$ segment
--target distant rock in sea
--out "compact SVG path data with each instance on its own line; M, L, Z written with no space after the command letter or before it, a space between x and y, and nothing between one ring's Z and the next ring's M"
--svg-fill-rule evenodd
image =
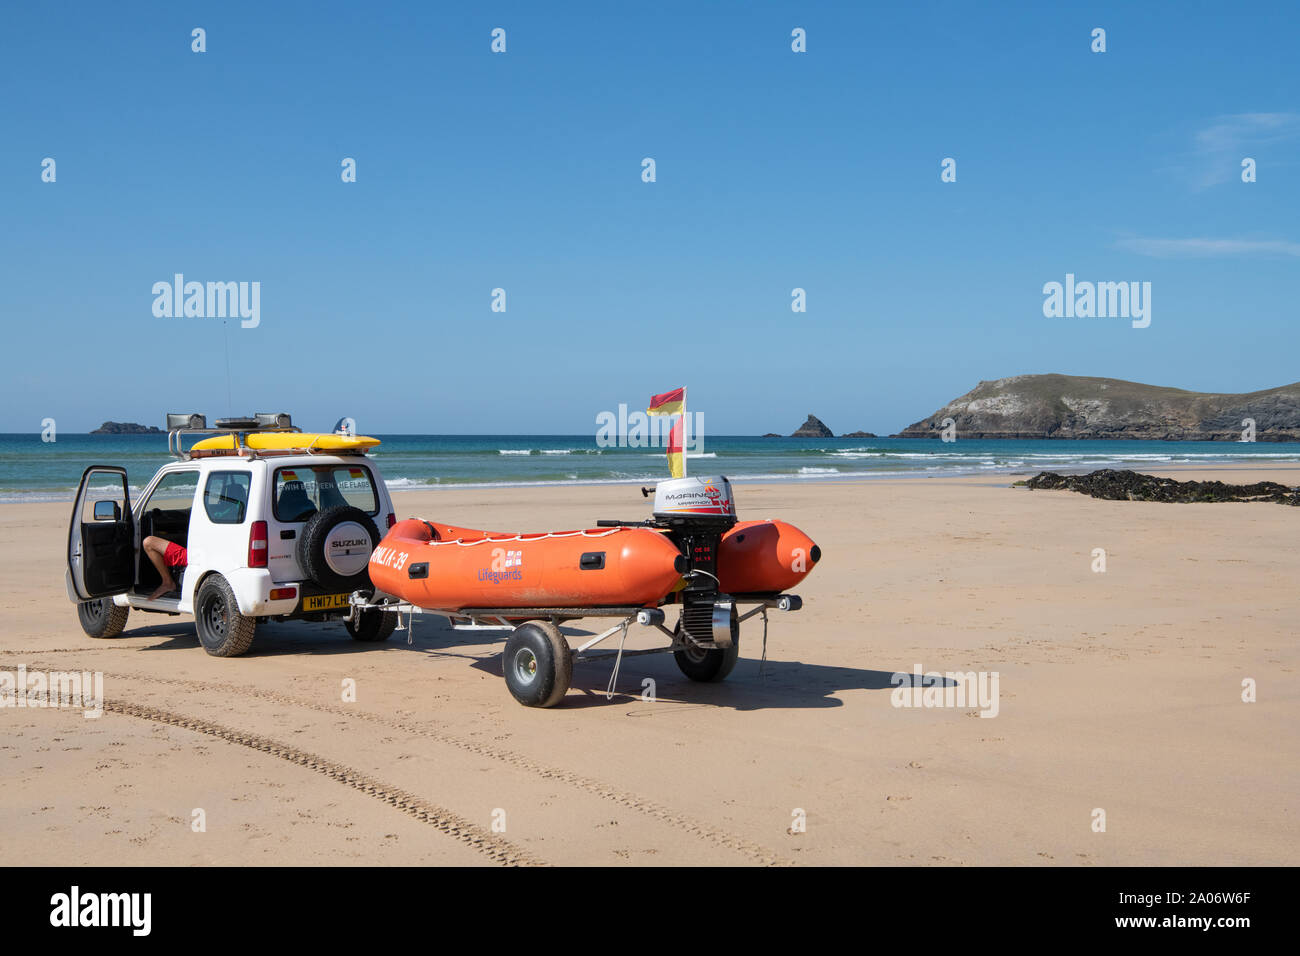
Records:
M1022 483L1032 490L1070 490L1100 499L1190 503L1197 502L1266 501L1300 507L1300 488L1291 488L1275 482L1259 482L1247 485L1232 485L1217 481L1180 481L1137 473L1130 470L1103 469L1084 475L1063 476L1052 472L1043 472Z
M1248 436L1259 441L1300 441L1300 383L1249 393L1202 393L1106 378L1045 374L1015 376L981 383L973 390L950 402L929 417L906 428L895 437L942 437L945 420L951 419L956 438L997 439L1115 439L1239 441Z
M778 438L783 436L777 433L766 433L759 437L768 438Z
M154 426L147 426L136 423L129 423L106 421L98 428L90 432L90 434L163 434L162 430Z
M841 438L852 439L873 439L878 437L876 434L864 431L855 431L840 436Z
M813 415L809 414L806 422L789 437L833 438L834 434L824 423Z

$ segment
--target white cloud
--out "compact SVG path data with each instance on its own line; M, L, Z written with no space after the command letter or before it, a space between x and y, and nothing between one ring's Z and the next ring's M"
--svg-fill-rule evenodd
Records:
M1257 152L1277 143L1283 143L1300 137L1300 113L1277 112L1273 113L1247 113L1224 115L1215 118L1210 125L1194 133L1195 154L1189 172L1192 184L1195 188L1200 189L1235 179L1240 176L1240 160L1248 155L1258 159Z
M1290 113L1246 113L1218 117L1212 125L1198 132L1195 137L1198 148L1204 151L1215 152L1220 151L1235 152L1248 145L1280 141L1300 135L1300 114Z
M1116 241L1117 247L1143 255L1160 258L1213 258L1247 256L1287 256L1300 257L1300 243L1280 240L1215 239L1201 238L1167 239L1155 238L1129 238Z

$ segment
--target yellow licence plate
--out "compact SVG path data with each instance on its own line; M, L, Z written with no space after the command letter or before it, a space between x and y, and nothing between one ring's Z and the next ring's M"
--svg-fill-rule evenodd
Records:
M318 611L339 609L348 607L349 594L335 594L327 595L303 596L303 611Z

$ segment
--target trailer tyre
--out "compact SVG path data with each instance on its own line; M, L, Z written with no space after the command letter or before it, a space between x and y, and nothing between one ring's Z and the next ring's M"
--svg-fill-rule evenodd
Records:
M691 680L701 682L719 682L725 679L732 671L738 659L738 638L733 638L732 646L725 649L706 649L692 647L674 652L674 658L680 670Z
M546 621L530 621L516 627L508 639L503 654L503 669L506 682L511 693L522 705L536 707L552 707L560 702L569 688L572 680L572 653L566 640L555 625Z
M214 574L205 580L199 589L194 606L196 629L200 642L209 655L221 657L234 657L246 653L252 643L256 632L257 618L241 615L234 592L225 578Z
M383 642L394 632L398 616L396 612L389 612L372 609L360 610L357 623L349 620L344 622L347 630L353 639L363 642Z
M80 624L87 635L93 638L112 638L118 636L124 629L129 613L129 607L115 605L111 598L103 598L79 603L77 608Z

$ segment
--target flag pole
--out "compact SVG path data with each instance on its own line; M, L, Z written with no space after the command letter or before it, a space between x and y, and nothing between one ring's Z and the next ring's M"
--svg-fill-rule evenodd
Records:
M686 449L688 444L686 431L688 427L687 416L687 389L683 385L681 418L682 422L682 478L687 477L688 459Z

